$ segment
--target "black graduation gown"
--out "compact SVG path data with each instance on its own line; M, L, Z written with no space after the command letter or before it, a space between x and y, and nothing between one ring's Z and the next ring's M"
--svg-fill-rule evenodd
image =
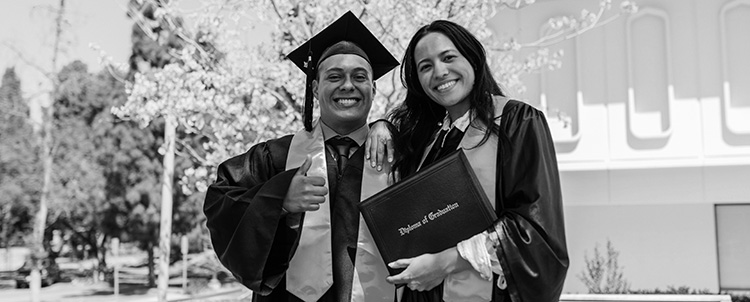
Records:
M216 182L209 187L206 194L204 209L213 246L221 262L234 276L242 284L255 292L253 301L302 301L286 291L286 270L299 242L301 228L291 228L293 220L304 220L304 214L282 215L282 203L292 178L297 169L284 171L292 135L282 137L255 145L246 153L227 160L218 167ZM328 152L326 156L329 166L329 184L336 189L331 191L331 204L343 205L343 202L359 202L364 149L360 148L350 157L341 180L336 181L335 163ZM332 209L332 241L345 240L356 249L356 234L358 227L358 218L344 226L340 222L338 209L335 205ZM334 286L318 301L334 301L340 296L341 284L334 279ZM352 262L355 253L351 252Z
M506 290L501 290L496 286L497 276L493 279L493 301L534 302L557 302L561 293L569 262L565 238L561 189L554 146L546 120L542 112L523 102L510 100L504 108L500 126L499 143L499 151L497 155L497 170L495 207L499 225L504 234L497 255L503 269L507 284ZM406 287L403 301L442 301L442 284L432 290L425 292L412 292Z

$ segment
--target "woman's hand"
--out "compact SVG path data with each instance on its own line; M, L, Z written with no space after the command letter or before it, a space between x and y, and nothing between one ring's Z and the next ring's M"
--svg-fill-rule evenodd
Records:
M394 156L394 149L392 135L388 127L388 122L384 120L378 120L370 128L365 146L365 158L370 160L371 167L377 167L377 171L382 171L382 169L386 156L389 163L393 162Z
M390 268L407 268L398 275L387 277L386 281L393 284L406 284L410 289L418 291L427 291L439 285L449 274L461 271L472 267L467 261L460 257L456 248L453 247L436 254L424 254L413 258L401 259L388 264Z

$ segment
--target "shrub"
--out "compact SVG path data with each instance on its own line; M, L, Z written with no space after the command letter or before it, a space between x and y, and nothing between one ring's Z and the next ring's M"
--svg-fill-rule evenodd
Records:
M589 293L602 294L606 293L608 294L629 293L630 285L623 275L623 268L619 266L618 261L619 252L615 250L614 246L608 238L606 248L606 255L602 255L599 250L598 243L594 248L594 254L593 258L589 258L587 253L583 254L586 265L586 269L577 276L585 285L588 289Z

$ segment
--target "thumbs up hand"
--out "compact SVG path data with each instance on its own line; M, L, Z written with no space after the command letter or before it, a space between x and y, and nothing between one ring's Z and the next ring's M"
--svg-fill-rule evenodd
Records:
M311 166L312 162L311 156L309 154L303 163L293 177L286 195L283 202L283 208L290 213L295 213L307 211L315 211L319 209L321 205L325 200L325 195L329 192L325 185L325 180L323 177L306 175Z

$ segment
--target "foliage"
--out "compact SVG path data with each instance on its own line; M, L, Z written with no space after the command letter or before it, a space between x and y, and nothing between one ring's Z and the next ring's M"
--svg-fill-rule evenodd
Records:
M102 175L102 168L95 159L101 151L96 144L96 132L94 128L104 109L106 100L99 97L95 79L88 73L87 66L79 61L75 61L62 68L58 74L58 89L54 98L53 135L55 143L52 151L53 161L52 190L50 196L50 221L54 224L66 226L83 243L90 248L90 252L103 264L104 259L100 249L103 243L104 234L101 228L103 218L102 205L106 203L105 196L106 182Z
M27 118L29 111L21 92L21 82L13 68L7 68L4 73L0 85L0 195L3 199L0 203L0 227L2 238L0 238L0 245L6 246L26 244L32 229L33 214L36 208L34 203L40 197L41 177L41 166L38 159L38 146L33 135L33 128Z
M669 286L664 290L658 288L654 289L642 290L629 290L628 293L631 294L668 294L691 295L699 295L716 294L706 289L697 290L686 286Z
M627 293L629 292L630 285L623 275L623 268L619 266L618 261L619 253L614 247L608 238L606 248L606 256L600 253L598 243L594 248L594 254L592 258L588 258L588 253L583 254L586 265L586 269L577 276L584 284L588 288L589 293L600 294L606 293L610 294Z
M124 85L106 72L91 74L85 64L77 61L64 66L58 75L60 85L54 102L55 142L55 161L54 188L50 204L50 226L64 228L70 236L74 256L85 257L82 251L87 250L88 256L98 258L100 271L105 269L107 250L110 238L117 237L123 242L133 242L146 251L152 251L158 239L159 222L161 159L159 152L162 141L163 123L157 121L144 130L133 122L121 120L110 113L112 106L124 103L127 98ZM175 232L187 233L201 223L195 198L191 199L180 192L175 192ZM190 161L182 159L177 162L178 166L191 165ZM149 262L153 267L153 254Z
M305 77L286 59L285 55L348 10L352 10L397 57L401 57L408 40L418 27L434 19L449 19L467 26L492 50L490 63L503 84L510 89L521 90L522 86L518 80L520 74L554 67L558 55L539 49L520 61L512 56L525 45L494 40L485 21L502 9L518 9L534 3L530 0L477 0L469 2L432 0L410 1L383 0L369 1L318 1L274 0L270 1L206 0L202 8L192 13L180 11L178 1L131 0L128 13L135 23L133 33L133 52L129 64L126 102L113 108L112 112L120 118L134 121L144 128L161 124L164 118L175 118L178 122L178 154L191 162L176 165L176 176L180 181L181 193L191 197L183 203L175 203L176 217L200 217L200 196L192 193L205 191L212 178L213 168L231 156L245 152L250 145L300 129ZM562 37L548 40L563 39L596 26L603 12L609 8L611 0L603 0L596 13L584 13L555 21L549 35ZM396 71L379 81L372 117L381 116L403 98L404 92ZM243 34L251 30L254 23L270 25L270 43L249 43ZM175 228L193 235L206 234L205 229L187 228L176 223ZM155 191L139 195L153 205ZM149 210L143 214L155 218L156 213ZM176 257L178 249L172 249L172 258ZM173 238L173 247L179 241Z
M158 68L138 69L128 87L128 103L113 110L118 116L135 120L144 125L165 114L178 117L183 134L190 134L191 140L180 143L182 154L190 156L196 164L185 171L181 186L184 192L204 191L212 178L212 168L229 157L246 151L250 145L300 129L305 77L284 56L350 9L363 21L397 58L402 57L406 44L418 27L436 19L449 19L467 27L488 47L490 64L501 84L511 91L523 91L520 75L558 66L560 53L550 53L545 47L555 42L570 38L609 21L621 14L634 12L637 8L632 1L622 1L620 11L608 19L602 20L604 12L610 10L612 0L602 0L593 12L584 9L579 16L563 16L550 19L549 30L537 41L522 43L510 38L504 42L494 36L485 21L507 9L520 9L533 4L534 0L484 0L464 1L426 0L410 1L388 0L359 1L355 0L318 1L274 0L269 1L207 0L202 8L192 13L180 11L178 1L137 1L150 7L129 10L139 29L155 43L162 46L159 51L143 51L139 53L158 53L158 64L141 59L140 64L131 62L131 66L152 66ZM378 81L372 117L381 117L404 97L398 72L391 72ZM270 27L270 43L252 43L243 34L251 31L254 24L263 24ZM530 55L518 58L519 49L532 48Z
M706 289L694 289L687 286L681 286L677 287L673 286L668 286L665 290L657 288L656 289L640 290L632 290L628 291L628 294L668 294L691 295L713 295L718 294ZM741 292L721 292L720 295L730 295L732 302L750 302L750 296Z
M734 302L750 302L750 295L746 294L731 294L731 301Z

